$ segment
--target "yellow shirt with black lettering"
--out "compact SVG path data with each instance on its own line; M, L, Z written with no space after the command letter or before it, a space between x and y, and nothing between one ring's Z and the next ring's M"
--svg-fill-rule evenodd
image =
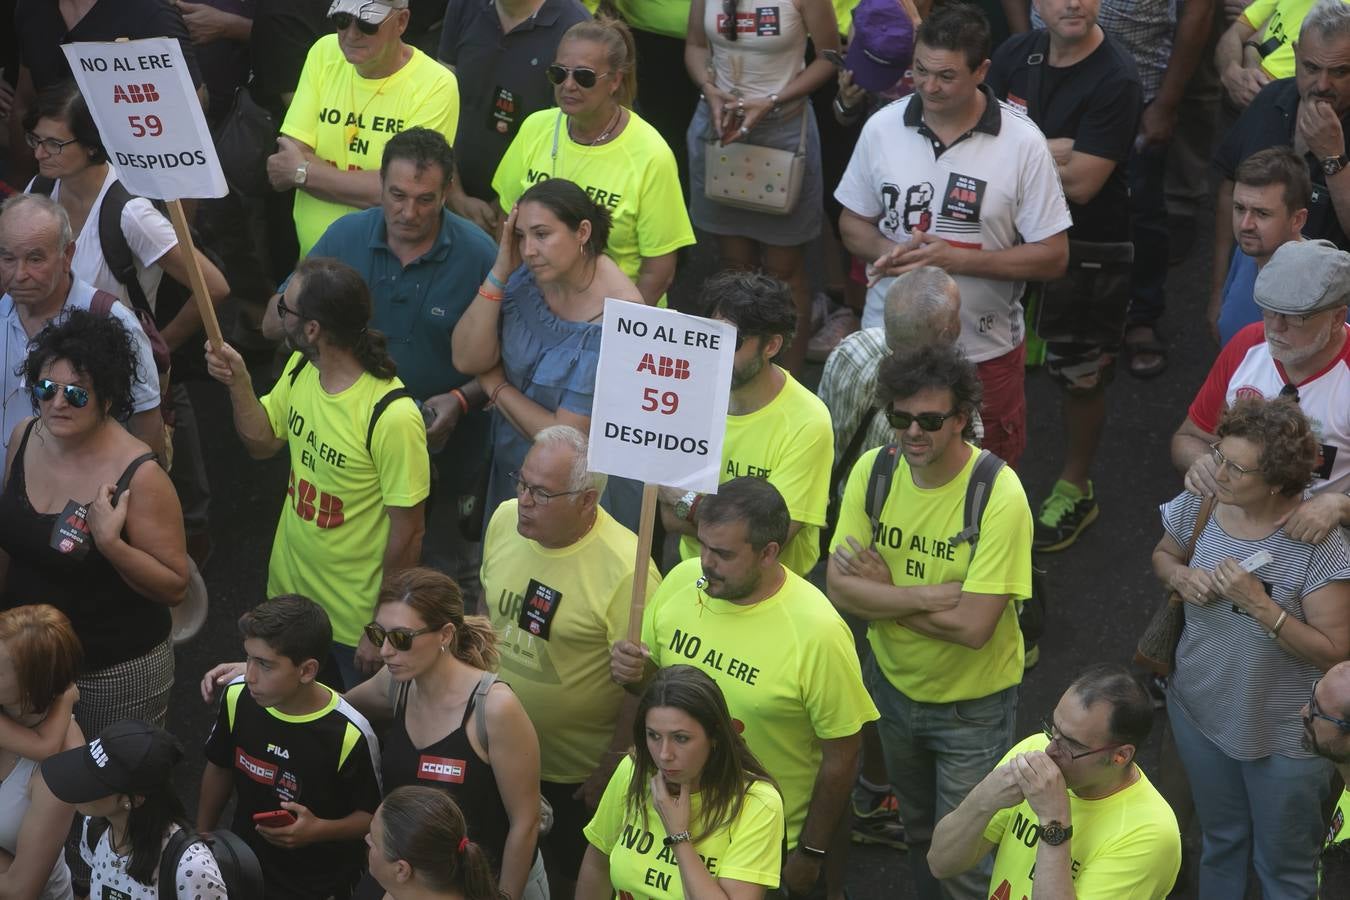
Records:
M764 407L746 415L728 415L723 446L721 483L747 474L765 479L781 492L792 520L803 524L780 554L780 561L795 573L806 577L819 558L819 529L826 524L830 472L833 462L833 432L828 409L818 397L795 380L788 372L781 370L786 380L778 395ZM680 556L686 560L699 556L699 542L692 536L681 537Z
M1250 39L1261 45L1265 51L1259 67L1273 79L1292 77L1295 73L1295 61L1293 43L1297 38L1303 20L1313 5L1314 0L1253 0L1240 15L1239 20L1256 31Z
M990 640L979 650L924 635L901 624L903 620L870 622L867 635L881 670L892 684L914 702L947 703L988 696L1022 681L1024 650L1014 601L1030 597L1032 518L1022 485L1010 467L1003 467L996 478L980 523L980 535L973 563L969 543L951 544L949 540L963 529L966 490L979 451L970 444L970 458L957 476L937 489L916 487L903 453L898 454L890 491L882 509L874 546L888 566L894 584L901 587L961 582L964 592L1009 596ZM863 453L850 473L830 547L839 548L850 535L865 546L874 541L864 499L873 463L881 447Z
M746 742L780 786L786 813L788 847L796 846L821 760L820 741L851 736L879 715L863 683L851 632L830 603L813 585L784 568L784 584L770 597L749 606L710 597L695 586L702 573L700 561L692 558L674 567L650 600L643 618L642 639L658 668L684 663L702 669L720 685L732 716L741 724Z
M1106 798L1086 801L1069 791L1071 835L1071 875L1077 900L1160 900L1170 894L1181 865L1181 841L1177 820L1170 806L1137 765L1138 781ZM983 838L998 845L989 889L992 897L1033 898L1035 861L1040 835L1038 818L1026 800L996 813L985 829ZM1015 745L999 763L1004 764L1017 755L1046 748L1049 739L1037 734Z
M308 53L292 103L288 109L280 132L312 147L318 159L343 171L379 171L385 143L399 132L419 125L441 133L453 144L459 116L459 94L455 74L421 51L410 47L412 57L399 70L384 78L362 78L344 56L335 33L318 38ZM297 189L293 212L302 258L336 219L359 208L322 199Z
M573 142L567 132L567 118L557 109L545 109L528 115L499 163L492 185L507 213L528 187L550 177L569 179L585 190L594 202L608 211L612 221L606 252L630 279L637 280L642 258L661 256L696 242L687 212L673 153L657 131L634 112L623 131L611 142L593 147Z
M624 900L681 900L685 897L675 850L663 845L668 833L650 799L650 787L644 791L644 807L635 814L628 806L627 794L635 768L633 760L626 756L619 764L609 782L594 815L583 831L588 841L608 857L610 883ZM757 780L750 785L737 818L694 845L709 872L716 878L759 884L771 890L779 886L784 822L783 802L771 784ZM693 793L690 798L691 834L700 831L701 794Z
M615 5L631 27L658 34L683 40L686 36L690 11L690 0L615 0ZM686 77L682 71L673 77Z
M352 386L331 395L320 385L318 369L312 364L303 365L292 383L291 374L303 357L294 352L272 390L260 399L276 438L286 440L290 463L289 481L269 560L267 596L297 592L317 602L329 614L335 642L355 647L365 624L370 621L382 576L383 556L391 528L385 507L411 508L429 495L430 477L425 425L413 400L404 396L390 403L376 423L368 452L365 444L374 406L390 391L403 386L397 378L379 379L364 371Z
M484 541L481 579L491 621L499 637L500 674L519 698L539 735L542 780L551 782L580 783L590 775L609 746L625 691L610 679L610 647L626 635L637 547L637 536L599 507L594 525L586 535L568 547L551 549L517 533L517 499L502 502L491 518ZM521 613L526 599L538 596L546 598L543 625ZM661 584L657 567L648 559L647 597Z

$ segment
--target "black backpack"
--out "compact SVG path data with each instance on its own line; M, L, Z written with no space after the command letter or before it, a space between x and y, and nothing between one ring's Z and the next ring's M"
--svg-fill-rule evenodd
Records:
M201 842L207 846L216 862L221 874L227 897L249 900L264 897L264 879L255 853L239 836L228 830L218 829L203 837L186 828L180 828L168 841L161 855L157 889L162 900L172 900L176 895L175 885L179 862L192 843ZM107 819L89 818L86 830L86 843L92 854L108 825ZM164 892L164 885L170 885L168 896Z

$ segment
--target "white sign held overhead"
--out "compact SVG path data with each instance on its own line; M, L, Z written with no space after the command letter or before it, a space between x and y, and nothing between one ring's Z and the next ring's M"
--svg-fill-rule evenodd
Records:
M228 188L178 41L169 37L119 42L82 42L62 45L77 84L89 108L110 160L124 185L132 195L164 200L225 196Z
M594 471L682 489L714 493L718 486L735 347L736 329L729 324L639 304L606 299L590 431L589 467Z

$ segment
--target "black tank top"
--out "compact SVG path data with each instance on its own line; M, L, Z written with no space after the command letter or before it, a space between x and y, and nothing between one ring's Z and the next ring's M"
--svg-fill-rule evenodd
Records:
M0 547L11 557L0 608L7 609L26 604L47 603L62 611L70 620L84 650L84 672L95 671L144 655L168 638L172 626L168 608L136 593L98 550L91 536L88 555L78 560L53 548L49 543L57 514L42 514L34 510L27 495L24 462L26 446L37 419L30 421L15 456L8 482L0 496ZM155 456L146 453L130 462L117 483L116 495L121 497L138 467Z
M509 827L509 819L500 795L494 771L488 763L480 759L471 746L467 728L472 727L476 696L471 694L460 725L445 737L420 750L414 746L406 730L406 703L408 684L400 686L396 703L394 720L385 737L382 754L382 776L386 793L400 786L416 784L438 788L447 792L461 808L467 821L469 838L480 845L490 856L495 871L500 872L502 854Z

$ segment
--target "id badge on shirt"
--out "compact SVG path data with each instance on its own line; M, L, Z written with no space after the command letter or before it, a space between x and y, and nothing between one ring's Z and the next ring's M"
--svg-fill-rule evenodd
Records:
M492 130L504 135L514 132L518 119L518 105L514 92L498 85L493 91L492 100L487 127Z
M552 623L562 599L562 593L534 579L530 579L517 621L518 627L530 634L545 640L549 638Z
M99 900L133 900L132 895L126 892L117 889L109 885L103 884Z
M86 557L92 543L92 538L87 521L88 508L74 500L70 500L55 520L49 542L50 546L58 552L73 559L80 560Z

